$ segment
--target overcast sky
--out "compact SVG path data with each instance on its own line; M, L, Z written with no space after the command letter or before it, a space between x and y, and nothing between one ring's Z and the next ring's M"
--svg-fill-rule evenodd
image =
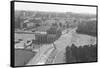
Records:
M83 13L96 14L96 7L90 7L82 6L78 6L64 5L60 5L48 4L34 3L28 3L22 2L24 3L20 2L15 2L15 10L26 10L37 11L41 11L54 12L72 12L79 13Z

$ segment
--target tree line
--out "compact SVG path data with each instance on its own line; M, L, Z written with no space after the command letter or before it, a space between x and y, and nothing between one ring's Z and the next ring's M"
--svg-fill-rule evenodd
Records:
M70 46L66 47L66 51L65 55L66 59L66 63L70 63L83 62L93 62L97 61L97 44L93 45L88 45L80 46L78 47L74 45L76 44L72 44L72 45L73 46L69 47Z

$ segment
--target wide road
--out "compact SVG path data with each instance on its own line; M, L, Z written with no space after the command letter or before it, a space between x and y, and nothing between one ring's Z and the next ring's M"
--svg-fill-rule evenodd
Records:
M54 49L53 44L50 44L44 45L40 48L38 54L37 52L36 56L31 59L27 64L28 65L34 65L47 64L51 64L60 63L64 63L64 55L66 46L71 45L71 42L72 34L74 30L72 30L66 34L62 35L59 39L54 42L54 43L56 47L56 49Z
M65 55L65 49L66 47L71 45L72 44L71 39L72 41L72 33L75 31L73 30L72 30L66 34L62 35L59 39L54 42L55 46L56 46L56 50L52 53L52 62L50 62L48 61L46 64L54 64L61 63L65 63L65 58L64 53ZM49 61L49 57L48 59Z

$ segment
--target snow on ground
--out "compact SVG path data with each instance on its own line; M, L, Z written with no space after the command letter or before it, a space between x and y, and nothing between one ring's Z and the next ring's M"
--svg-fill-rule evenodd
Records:
M72 43L73 43L77 46L78 46L91 45L92 43L92 45L96 44L97 38L92 36L81 34L73 34L72 41L71 39Z

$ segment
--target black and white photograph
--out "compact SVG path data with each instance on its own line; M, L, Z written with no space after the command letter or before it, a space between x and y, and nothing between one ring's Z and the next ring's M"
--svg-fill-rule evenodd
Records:
M11 26L15 27L11 29L15 30L13 32L14 39L13 37L12 41L14 41L13 48L12 47L14 54L14 66L29 66L34 65L32 66L39 65L45 65L64 64L83 63L93 62L97 62L98 59L97 56L98 37L97 32L97 23L98 25L97 18L97 6L87 5L63 4L51 3L33 2L32 3L26 2L19 2L15 1L14 4L14 17L11 19L15 20L11 23L15 24Z

